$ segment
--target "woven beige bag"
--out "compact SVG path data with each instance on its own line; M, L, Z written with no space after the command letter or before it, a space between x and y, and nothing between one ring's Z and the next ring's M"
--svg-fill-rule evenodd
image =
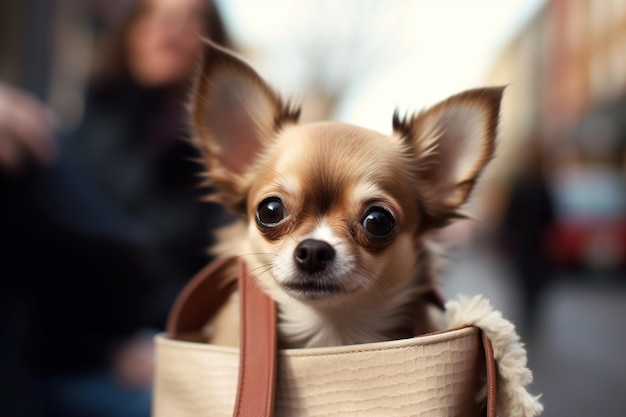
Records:
M181 294L171 313L167 334L156 336L156 353L157 363L153 410L153 417L246 416L267 416L288 417L311 416L414 416L453 417L496 416L496 370L490 343L476 327L466 327L403 340L343 347L283 350L276 351L274 304L254 285L254 281L243 271L240 275L239 289L242 308L242 345L240 349L207 344L198 339L197 332L234 288L220 285L220 277L232 264L233 260L223 260L210 266L195 277ZM478 401L478 393L486 380L489 390L486 400Z

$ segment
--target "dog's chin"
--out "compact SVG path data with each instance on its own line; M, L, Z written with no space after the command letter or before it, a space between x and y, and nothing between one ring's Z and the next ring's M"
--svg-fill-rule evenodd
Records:
M318 275L294 276L284 281L279 283L279 286L285 294L292 298L301 302L310 303L331 303L334 301L341 301L346 297L358 291L358 288L352 288L342 285L335 280L331 279L325 274Z

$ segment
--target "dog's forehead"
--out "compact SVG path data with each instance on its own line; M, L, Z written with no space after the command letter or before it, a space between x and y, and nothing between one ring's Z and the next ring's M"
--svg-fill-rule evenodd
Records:
M288 173L295 170L301 175L332 176L336 178L353 179L363 178L372 174L379 176L384 173L376 173L376 170L397 163L397 151L394 140L377 132L351 125L333 122L322 122L309 124L293 126L283 131L277 140L274 162L274 168L280 173Z
M275 180L287 191L295 190L305 200L305 204L313 204L320 209L351 199L363 199L371 191L394 194L398 192L405 193L410 181L403 162L402 149L397 139L369 130L341 123L325 122L287 128L279 135L269 161L269 167L276 177Z

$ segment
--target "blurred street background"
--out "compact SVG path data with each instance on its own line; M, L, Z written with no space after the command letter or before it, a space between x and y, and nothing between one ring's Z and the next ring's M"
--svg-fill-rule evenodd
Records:
M348 0L339 2L327 0L217 0L215 5L221 14L231 46L248 59L281 93L303 102L304 120L336 119L390 134L393 110L418 111L464 89L490 85L507 85L501 116L498 156L485 174L481 187L468 208L477 221L462 221L442 231L440 237L449 247L449 259L442 283L447 298L482 293L516 325L528 347L529 363L536 379L530 391L543 394L546 417L623 417L622 395L626 384L626 177L626 0L439 0ZM99 52L111 32L123 22L132 0L10 0L0 3L0 83L28 92L54 114L54 129L61 133L75 130L84 118L88 87ZM0 409L1 416L35 416L33 407L24 407L24 401L34 401L27 364L22 364L21 325L29 317L24 306L9 302L1 307L0 337L2 342ZM0 299L6 300L21 292L10 287ZM155 7L166 0L144 0L144 8ZM7 270L0 261L0 282ZM0 145L0 180L2 176L2 149ZM0 186L0 208L5 196Z

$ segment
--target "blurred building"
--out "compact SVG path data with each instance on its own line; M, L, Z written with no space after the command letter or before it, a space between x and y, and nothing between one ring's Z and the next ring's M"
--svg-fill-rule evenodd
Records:
M494 65L488 79L488 84L509 84L503 107L502 134L502 158L498 162L501 173L510 174L515 166L520 147L529 136L536 135L553 140L569 134L586 114L597 108L605 107L624 99L626 92L626 0L591 1L550 0L501 52Z
M513 179L529 175L527 151L537 144L543 149L542 164L547 168L544 179L550 186L555 212L555 220L548 246L554 259L561 265L612 268L626 265L626 0L592 1L549 0L534 18L503 48L494 65L488 80L488 84L508 84L502 111L500 159L495 162L501 189L505 191ZM508 193L501 193L503 201Z
M0 1L0 81L25 89L47 103L54 111L62 130L68 130L78 122L82 115L85 86L92 69L94 50L111 28L117 26L133 2L126 0L61 0L57 1L39 0L25 0L21 1Z
M542 102L542 92L545 84L544 75L549 53L546 38L546 9L544 8L504 47L496 59L486 84L497 85L507 85L502 106L500 131L502 136L499 146L500 156L492 162L494 171L507 177L511 175L516 164L518 152L523 140L533 133L541 123L542 114L546 111Z
M53 29L52 22L49 17L54 8L50 3L44 0L25 0L0 2L0 80L25 88L42 98L46 97L49 80L49 71L52 59L51 52L51 42L43 42L42 40L50 40Z

